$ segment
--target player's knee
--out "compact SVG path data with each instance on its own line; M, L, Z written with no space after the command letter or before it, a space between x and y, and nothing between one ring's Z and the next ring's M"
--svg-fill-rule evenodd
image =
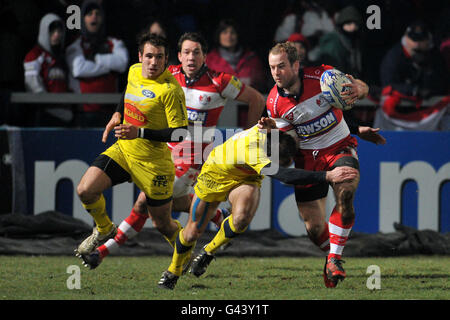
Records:
M82 203L91 203L95 197L96 195L89 190L85 185L80 183L77 187L76 191L78 196Z
M183 237L186 242L192 242L197 240L201 236L201 232L197 229L195 228L185 228L183 232Z
M235 228L237 232L242 232L247 228L250 223L251 222L252 218L250 215L246 214L239 214L241 215L235 214L233 212L233 225Z
M323 230L323 223L320 224L316 223L305 223L305 225L308 235L310 239L315 239L319 238Z

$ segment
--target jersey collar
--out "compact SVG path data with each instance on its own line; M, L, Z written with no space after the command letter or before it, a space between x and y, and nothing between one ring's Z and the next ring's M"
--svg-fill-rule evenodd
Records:
M183 69L184 68L181 68L181 72L182 72L185 78L186 87L187 86L191 86L195 84L206 72L208 69L206 65L204 63L198 72L193 78L189 78L185 73Z

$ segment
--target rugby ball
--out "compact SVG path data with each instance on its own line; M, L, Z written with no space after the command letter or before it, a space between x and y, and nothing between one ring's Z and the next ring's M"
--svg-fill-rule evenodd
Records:
M350 110L354 105L348 105L344 100L340 94L345 91L350 90L350 88L341 86L347 83L351 83L350 78L346 77L344 73L336 69L330 69L323 72L320 78L320 85L323 97L331 104L336 107L343 110Z

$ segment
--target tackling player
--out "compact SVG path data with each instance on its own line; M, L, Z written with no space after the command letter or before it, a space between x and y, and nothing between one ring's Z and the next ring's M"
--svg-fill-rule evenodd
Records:
M266 130L262 131L256 126L236 134L230 138L223 144L213 149L204 165L197 179L197 183L194 188L195 193L191 206L188 223L178 234L171 263L167 271L164 271L158 285L166 289L173 289L184 268L197 241L205 230L209 220L214 214L219 204L228 199L231 204L231 215L225 219L215 237L204 247L199 255L193 260L190 272L197 276L202 275L213 258L217 249L245 231L253 218L259 203L261 182L266 174L287 184L328 183L337 183L356 178L358 174L357 170L349 167L340 167L328 172L309 171L291 168L283 168L290 165L297 150L295 140L288 134L273 129L269 135ZM278 147L278 158L276 153Z
M139 40L139 62L129 68L128 81L124 97L124 124L132 125L138 128L145 128L148 139L141 138L132 140L120 139L104 152L96 158L82 178L77 188L78 195L84 207L94 219L96 225L91 236L84 240L75 251L78 257L84 258L88 255L103 241L116 236L117 230L107 215L103 191L117 184L131 180L143 191L145 200L143 205L147 208L159 230L165 237L171 238L181 227L179 222L171 218L173 184L175 173L170 151L166 142L171 141L173 132L177 129L186 129L188 124L184 93L179 84L174 77L166 68L168 57L168 42L163 38L150 34L143 34ZM146 219L134 216L136 225L143 225Z
M295 167L315 171L329 170L344 165L359 169L359 164L356 151L357 140L349 134L354 133L364 139L379 144L385 143L385 139L377 133L379 129L357 126L349 127L344 119L342 110L335 108L322 97L320 86L320 75L331 66L324 66L300 68L299 56L294 46L289 43L281 43L274 46L269 52L268 61L275 85L267 97L267 107L269 116L274 119L277 127L295 137L298 142L300 155L295 160ZM324 269L324 279L326 287L335 287L338 281L344 279L346 274L342 266L341 255L355 219L353 199L359 180L359 174L351 181L332 185L337 203L327 224L325 218L325 203L329 184L324 182L295 187L295 195L298 208L310 239L315 244L325 252L329 250ZM352 83L344 85L351 90L341 94L348 104L353 104L356 100L365 98L368 93L368 86L362 81L349 76Z
M212 147L212 137L204 132L214 129L228 99L240 101L249 105L248 120L249 125L256 124L263 111L265 104L263 96L252 87L244 84L236 77L226 73L213 71L205 64L207 45L205 40L199 33L186 33L178 40L178 55L181 65L172 66L168 68L182 87L185 93L190 135L182 143L169 143L174 161L176 174L173 193L173 211L189 212L192 196L192 187L196 181L202 165ZM98 266L105 257L116 249L128 239L136 235L142 228L146 218L145 197L141 192L130 214L119 227L119 234L100 247L85 259L85 263L92 268ZM123 139L133 139L139 136L145 137L147 129L139 130L135 127L126 124L118 125L121 120L121 111L119 106L119 111L115 113L105 129L103 139L104 143L110 131L114 128L116 137ZM224 209L217 209L212 221L219 227L224 217L228 212ZM202 129L200 136L194 136L194 125ZM175 238L167 239L173 247Z

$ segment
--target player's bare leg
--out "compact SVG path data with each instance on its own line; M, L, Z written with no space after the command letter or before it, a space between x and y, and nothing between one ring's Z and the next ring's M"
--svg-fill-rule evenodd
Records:
M308 236L312 242L324 252L328 253L329 249L329 240L328 225L326 221L326 197L321 199L304 202L298 202L297 205L301 219L303 220Z
M214 257L215 252L221 247L226 244L234 238L245 231L252 220L259 204L260 190L258 186L254 185L241 185L231 191L228 198L232 206L232 214L223 221L221 226L215 237L201 251L194 259L191 268L190 272L198 277L202 275Z
M99 168L91 166L83 176L77 187L77 193L81 201L83 206L86 210L93 218L96 224L91 235L83 241L75 251L77 256L89 254L100 244L110 238L114 237L117 231L115 226L111 221L106 211L105 200L103 196L103 191L111 187L112 183L110 178Z
M195 195L194 195L190 210L189 218L185 227L178 234L174 247L174 251L171 263L168 269L164 271L160 280L158 286L165 289L173 289L178 279L186 268L186 263L189 259L197 241L203 233L209 222L211 217L215 213L220 202L207 202L200 199Z
M181 224L176 220L171 218L172 206L172 201L167 203L160 206L147 206L149 215L152 220L153 225L166 239L169 243L173 246L178 233L181 229Z
M135 236L141 231L149 217L147 207L147 203L145 193L141 192L138 197L129 216L118 226L116 235L97 248L95 251L88 255L81 256L83 259L86 265L93 269L99 266L102 261L106 256L119 250L119 246Z
M347 276L342 266L343 261L341 259L342 253L354 222L355 214L353 204L354 195L359 182L359 174L358 177L350 182L333 185L336 201L336 205L330 216L329 222L330 244L330 250L325 267L327 278L336 284L338 281L342 281Z
M301 218L304 222L310 240L323 251L328 254L330 246L329 231L328 223L326 221L326 198L305 202L298 202L297 204ZM328 279L327 272L326 274L327 256L323 272L323 277L325 286L331 288L336 286L336 281Z

